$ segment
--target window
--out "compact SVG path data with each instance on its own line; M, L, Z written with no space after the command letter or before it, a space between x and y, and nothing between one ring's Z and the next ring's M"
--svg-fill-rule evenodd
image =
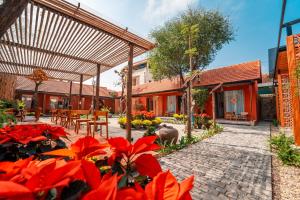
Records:
M55 97L51 96L50 99L50 109L54 109L58 108L58 97Z
M135 76L134 78L133 76L132 85L134 86L139 85L139 76Z
M170 113L176 113L176 96L168 96L167 99L167 112Z
M231 91L226 91L224 92L225 96L225 108L226 112L234 112L236 114L241 114L239 113L244 112L244 95L243 90L233 90Z

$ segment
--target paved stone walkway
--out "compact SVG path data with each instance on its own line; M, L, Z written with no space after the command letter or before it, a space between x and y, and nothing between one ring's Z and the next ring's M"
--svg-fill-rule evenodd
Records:
M203 199L207 200L220 199L272 199L271 174L271 157L268 146L269 132L269 125L265 123L254 127L248 126L243 126L225 125L225 129L222 133L179 151L164 157L160 161L164 169L170 169L177 178L181 180L193 174L195 175L195 180L194 187L192 191L192 195L193 199Z

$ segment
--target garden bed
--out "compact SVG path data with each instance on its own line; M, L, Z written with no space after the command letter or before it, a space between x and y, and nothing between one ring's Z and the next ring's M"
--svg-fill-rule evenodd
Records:
M294 200L299 199L300 195L300 167L297 167L283 164L283 162L281 161L276 153L276 149L272 148L272 179L273 195L273 199L276 200ZM271 135L272 137L277 135L279 134L279 130L274 128L272 129Z

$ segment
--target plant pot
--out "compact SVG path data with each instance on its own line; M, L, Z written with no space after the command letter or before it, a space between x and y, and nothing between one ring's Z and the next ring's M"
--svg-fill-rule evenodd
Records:
M179 134L177 129L176 129L171 126L169 126L163 125L163 129L162 127L159 131L159 137L162 143L165 144L176 144L178 139Z

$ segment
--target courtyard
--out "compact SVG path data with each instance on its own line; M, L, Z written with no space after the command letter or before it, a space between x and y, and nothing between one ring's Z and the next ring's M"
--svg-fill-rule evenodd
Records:
M118 200L300 200L300 37L299 30L300 18L293 17L300 5L300 1L283 0L274 2L235 1L165 0L126 1L121 3L116 1L54 0L0 0L0 199L19 200L91 200L95 199ZM112 17L104 17L102 11Z

